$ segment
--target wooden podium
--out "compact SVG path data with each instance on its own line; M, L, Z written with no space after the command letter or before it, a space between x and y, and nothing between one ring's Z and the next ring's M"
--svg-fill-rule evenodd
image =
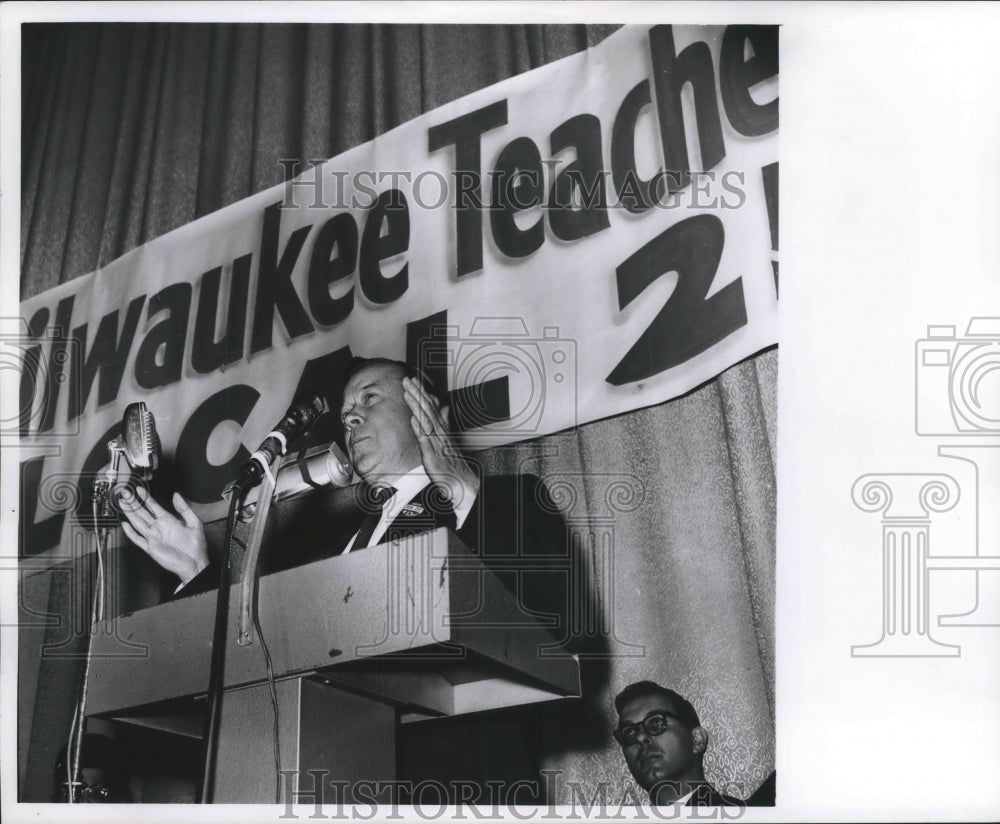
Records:
M555 618L526 614L516 598L453 533L440 529L388 544L320 561L259 579L259 621L270 652L277 693L281 762L283 803L289 791L314 792L313 769L352 788L357 781L395 780L396 724L580 695L578 661L562 649ZM116 720L200 738L209 672L216 592L179 599L102 623L94 637L87 714ZM273 803L275 795L272 706L261 639L246 646L236 644L240 588L234 583L230 598L230 616L214 802ZM354 801L350 788L339 800Z

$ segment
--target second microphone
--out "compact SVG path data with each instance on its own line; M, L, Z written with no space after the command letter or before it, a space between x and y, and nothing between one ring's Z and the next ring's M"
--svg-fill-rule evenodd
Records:
M266 469L275 458L286 453L289 445L304 434L313 424L319 416L329 409L324 398L315 394L300 397L292 404L284 416L266 437L257 450L242 467L233 485L244 492L258 484L263 477Z

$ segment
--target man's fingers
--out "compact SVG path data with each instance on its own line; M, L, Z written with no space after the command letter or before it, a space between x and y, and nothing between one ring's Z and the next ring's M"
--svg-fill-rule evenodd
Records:
M422 432L430 434L433 430L433 423L429 413L430 411L425 401L417 393L412 390L412 384L408 382L404 384L404 399L414 416Z
M420 381L410 378L403 378L404 388L409 387L411 392L422 401L426 402L429 406L434 407L439 405L438 399L427 390Z
M203 526L201 521L185 499L176 491L173 496L173 505L183 520L186 526L196 528Z
M430 434L423 426L415 414L410 420L411 427L419 442L422 452L431 446Z
M138 506L127 506L129 507L120 506L120 510L126 519L127 525L140 532L148 531L150 524L142 508ZM126 525L126 522L122 522L123 529Z
M410 398L408 405L416 413L415 406L421 414L417 417L427 433L443 431L443 421L437 403L418 382L411 379L404 379L404 399Z
M144 487L137 487L136 494L141 503L146 507L156 519L169 514L148 492Z
M145 551L147 548L147 541L129 522L122 522L121 526L126 536L133 543L137 545Z

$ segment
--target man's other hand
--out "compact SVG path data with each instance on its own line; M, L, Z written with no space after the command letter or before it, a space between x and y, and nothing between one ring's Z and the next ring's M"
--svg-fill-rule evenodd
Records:
M173 495L173 505L180 517L176 516L165 509L143 489L139 487L134 503L122 507L126 520L121 524L126 536L143 550L162 567L178 576L182 585L186 584L208 565L207 541L202 523L186 501L178 492Z

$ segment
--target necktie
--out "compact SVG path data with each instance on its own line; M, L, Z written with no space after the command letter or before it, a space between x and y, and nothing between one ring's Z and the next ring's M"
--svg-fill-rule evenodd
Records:
M382 516L384 506L395 493L395 487L372 487L365 497L365 507L367 514L359 529L352 548L356 550L366 548Z

